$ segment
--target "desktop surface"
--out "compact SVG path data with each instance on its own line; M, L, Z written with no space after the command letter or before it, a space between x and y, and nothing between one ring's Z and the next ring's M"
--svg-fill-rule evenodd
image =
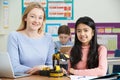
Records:
M0 80L70 80L70 78L66 77L59 77L55 78L53 77L49 77L37 75L31 75L31 76L19 78L15 79L5 78L0 78Z

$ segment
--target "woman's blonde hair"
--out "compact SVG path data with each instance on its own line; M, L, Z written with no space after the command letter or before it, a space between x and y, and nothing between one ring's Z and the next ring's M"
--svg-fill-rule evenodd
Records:
M23 14L21 23L18 29L17 30L17 31L21 31L26 29L26 23L25 19L30 11L34 8L38 8L43 10L44 14L44 18L43 20L45 23L46 18L44 8L37 2L31 2L27 7L24 12L24 14ZM38 29L38 32L41 32L43 29L44 23L41 28L40 26L40 29Z

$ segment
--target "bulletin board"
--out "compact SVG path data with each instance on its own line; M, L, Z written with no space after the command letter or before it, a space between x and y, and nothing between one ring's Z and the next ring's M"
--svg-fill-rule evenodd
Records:
M2 5L0 5L1 8L2 8L2 11L0 12L3 15L0 15L0 16L3 16L1 17L2 20L1 21L2 21L1 25L0 25L0 36L2 36L6 34L6 30L9 28L9 1L8 0L3 0L1 2ZM2 13L1 12L2 12Z
M61 24L57 23L52 24L52 23L47 24L49 23L46 24L45 32L49 33L54 37L58 37L58 28L59 28Z
M108 54L109 52L111 54L112 52L113 54L116 49L120 49L120 23L96 23L97 35L98 33L97 37L99 45L100 44L102 44L106 46L108 50ZM69 28L70 27L73 38L74 36L75 29L74 31L74 29L75 23L68 23Z
M22 0L22 15L24 11L31 1L32 2L39 2L44 8L46 12L47 0Z
M73 18L73 11L74 13L73 8L74 10L73 5L73 0L22 0L22 15L24 11L30 2L38 2L43 6L46 13L46 19L49 20L72 20Z
M47 0L47 7L46 12L47 16L46 14L47 17L47 20L69 20L73 19L73 0Z

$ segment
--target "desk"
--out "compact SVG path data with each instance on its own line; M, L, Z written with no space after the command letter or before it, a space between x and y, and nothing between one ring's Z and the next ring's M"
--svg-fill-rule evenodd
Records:
M120 57L108 57L108 64L116 65L120 64Z
M59 78L48 77L37 75L30 75L32 76L25 77L14 79L4 78L0 78L0 80L70 80L70 78L66 77L57 77Z
M108 57L108 64L109 70L109 74L111 74L113 70L113 65L120 65L120 57Z
M28 77L19 78L15 79L4 78L0 78L0 80L71 80L69 78L65 77L56 78L48 77L37 75L32 75ZM112 66L115 65L120 65L120 57L108 57L108 61L109 71L110 75L112 72Z

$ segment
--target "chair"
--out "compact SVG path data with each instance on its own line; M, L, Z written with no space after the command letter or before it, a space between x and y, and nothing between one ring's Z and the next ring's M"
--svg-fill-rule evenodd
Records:
M120 72L120 65L113 65L113 73L115 73ZM115 50L115 54L114 57L120 57L120 49L116 49L118 50Z

